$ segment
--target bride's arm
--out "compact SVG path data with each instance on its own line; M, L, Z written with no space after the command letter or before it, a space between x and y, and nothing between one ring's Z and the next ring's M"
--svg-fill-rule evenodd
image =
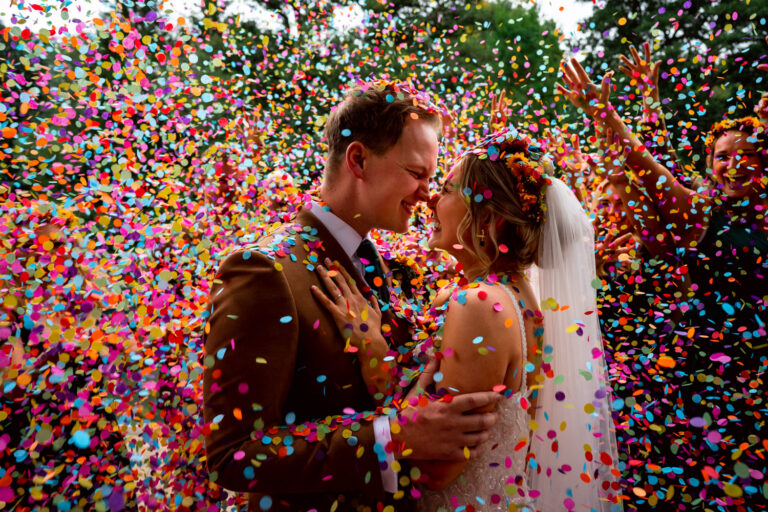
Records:
M453 295L446 316L441 351L442 357L439 370L440 380L436 379L436 385L453 395L490 390L503 382L511 361L522 362L520 331L516 314L508 296L504 290L497 286L481 285ZM463 462L453 463L438 461L420 461L416 464L426 477L421 480L432 490L444 488L461 473L467 463ZM493 410L494 405L481 410Z

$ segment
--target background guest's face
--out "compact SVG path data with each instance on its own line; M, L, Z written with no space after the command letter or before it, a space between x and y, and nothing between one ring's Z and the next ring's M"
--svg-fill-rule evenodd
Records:
M367 223L370 227L400 232L408 231L410 219L417 203L428 200L429 182L436 169L438 150L438 134L434 125L420 119L408 119L400 137L394 145L380 155L370 154L366 159L362 170L364 181L361 191L360 204L366 209L360 213L367 217Z
M717 139L714 144L712 164L713 176L716 182L723 186L723 191L727 197L735 199L743 198L751 195L761 187L760 178L764 175L765 167L756 143L749 141L750 135L736 130L731 130L726 132Z
M616 236L620 236L630 231L630 225L626 208L621 198L614 189L613 185L606 183L601 192L595 206L595 213L598 220L598 224L604 227L617 230Z

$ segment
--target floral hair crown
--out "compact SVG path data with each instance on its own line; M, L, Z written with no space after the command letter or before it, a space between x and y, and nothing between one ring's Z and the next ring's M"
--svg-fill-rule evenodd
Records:
M516 186L520 201L522 210L530 220L537 222L543 221L546 209L545 196L546 187L551 183L550 178L546 176L543 164L545 153L542 148L527 136L522 134L514 127L509 127L486 137L477 145L461 154L460 159L472 154L481 160L503 161L516 179Z
M705 141L705 146L708 152L712 152L712 147L716 139L726 132L732 130L736 130L748 133L753 136L758 136L765 137L766 129L758 118L753 116L749 116L737 119L726 119L715 123L708 134Z

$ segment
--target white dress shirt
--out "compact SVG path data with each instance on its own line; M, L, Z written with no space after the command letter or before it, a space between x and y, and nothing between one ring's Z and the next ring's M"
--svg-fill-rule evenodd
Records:
M313 201L310 207L310 212L318 218L336 240L352 262L360 275L364 277L364 265L355 253L364 238L344 221L330 211ZM392 468L394 461L394 454L384 449L391 440L391 435L389 418L385 416L376 416L373 422L376 443L381 448L374 450L377 454L385 454L386 467L380 465L383 488L386 492L395 493L398 487L397 474Z

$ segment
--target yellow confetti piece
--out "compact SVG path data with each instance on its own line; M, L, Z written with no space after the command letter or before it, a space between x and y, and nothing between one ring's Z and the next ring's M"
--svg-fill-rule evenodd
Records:
M466 445L463 450L464 452L464 456L466 460L469 460L470 456L470 451L468 447Z
M555 310L558 308L558 304L554 299L550 297L541 302L541 309L544 310Z

